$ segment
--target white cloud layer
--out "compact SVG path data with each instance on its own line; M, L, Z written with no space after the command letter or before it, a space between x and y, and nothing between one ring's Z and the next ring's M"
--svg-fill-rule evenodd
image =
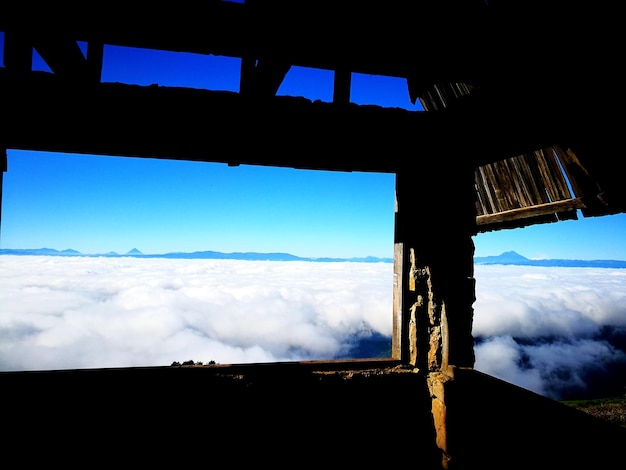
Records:
M566 336L583 336L593 334L603 325L626 326L626 269L590 268L537 267L502 265L476 265L475 272L477 295L475 305L474 332L479 335L492 336L507 334L518 337L532 337L553 335ZM501 310L504 304L507 311Z
M0 370L36 370L167 365L188 360L224 363L249 363L333 358L346 352L348 338L365 331L374 331L386 336L391 336L393 266L389 263L335 263L115 258L10 256L0 257Z
M606 335L618 333L624 338L626 331L626 269L506 266L500 265L489 266L475 265L476 296L473 332L476 337L484 339L475 346L476 359L475 368L489 374L538 393L558 399L587 391L591 377L599 378L616 370L626 373L626 353L609 342ZM626 376L622 376L622 387L626 387Z
M389 263L339 263L115 258L11 256L0 256L0 370L36 370L170 365L174 361L249 363L337 358L345 355L353 338L370 331L391 337L393 265ZM565 390L585 391L590 375L609 374L615 364L626 366L626 353L607 340L606 333L618 331L626 339L626 269L560 268L476 265L475 274L477 284L473 333L476 337L476 369L544 395L560 399Z

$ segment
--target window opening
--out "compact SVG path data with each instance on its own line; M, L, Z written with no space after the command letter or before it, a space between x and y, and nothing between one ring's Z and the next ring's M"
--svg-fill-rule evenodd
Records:
M475 339L476 369L551 398L559 400L615 397L623 395L626 373L626 312L622 306L626 304L626 253L623 248L626 229L626 214L621 214L525 227L478 234L474 239L476 250L475 262L476 296L473 332Z
M376 105L386 107L396 107L414 111L424 111L418 100L414 106L410 101L406 80L405 78L356 73L352 73L351 102L361 105Z
M325 102L332 102L333 93L334 71L313 68L309 67L292 66L287 73L276 94L278 96L304 97L313 101L318 100Z
M0 236L0 333L4 339L0 347L0 370L43 370L112 367L165 366L190 360L205 363L246 363L391 357L394 175L303 170L126 157L109 157L9 150L8 170L4 175L3 216Z
M34 47L33 49L32 56L32 71L38 71L52 73L52 71L46 62L37 51Z
M225 363L318 359L323 360L391 357L395 174L329 172L177 161L62 154L9 150L9 170L5 174L0 250L4 261L13 260L16 264L3 263L3 299L20 312L19 318L4 316L5 333L26 341L3 345L8 359L24 358L20 364L1 365L2 369L57 369L62 355L64 367L111 367L168 364L189 359ZM241 59L104 45L102 82L201 88L239 92ZM210 169L209 173L240 172L244 179L234 182L247 192L242 205L251 207L264 202L271 209L264 220L255 210L236 217L231 199L218 204L220 213L204 210L200 216L191 212L189 200L216 201L227 177L194 187L189 183ZM292 66L276 94L332 102L335 71ZM352 101L387 106L399 103L401 93L408 97L405 80L385 77L362 77L354 73ZM206 251L244 256L285 256L293 261L257 259L220 259L211 262L239 262L245 269L199 268L201 260L181 255ZM24 268L24 254L8 253L13 250L36 249L41 276L23 286L13 270ZM118 211L105 204L96 211L89 198L116 197L137 186L144 189L144 195L127 194ZM104 187L90 183L83 161L102 166L97 178L118 177L120 182ZM53 230L37 229L17 238L12 231L35 214ZM43 349L78 344L95 346L91 353L43 354ZM192 224L200 220L207 243L196 245L187 243ZM241 228L226 244L212 243L212 237L221 233L229 222ZM347 251L311 251L310 236L316 241L343 246ZM167 279L158 279L159 267L146 271L133 267L135 261L166 265ZM147 186L148 175L167 166L168 182ZM97 242L95 246L77 246L64 241L63 230L81 239ZM167 237L174 245L161 248L147 241L152 233ZM24 176L35 169L44 173L45 190ZM73 289L44 277L46 273L66 274ZM100 216L106 216L111 233L90 230ZM122 243L120 238L136 221L141 221L131 234L136 243ZM64 220L58 211L68 211L82 220L78 225ZM198 302L214 302L214 309L207 314L197 311ZM62 314L41 311L54 300L59 301ZM297 186L315 194L313 199L289 193ZM301 221L300 232L289 227L280 216ZM272 195L282 187L289 195L272 204ZM63 174L54 173L60 160L71 160ZM124 327L123 315L131 310L139 315ZM147 201L157 201L161 212L152 216ZM276 271L279 261L291 270L288 277ZM231 284L206 288L215 279L227 279ZM107 284L106 275L119 276L121 284ZM275 181L264 190L252 191L262 181ZM31 207L25 203L35 193L42 198ZM35 158L38 163L21 166L27 172L20 175L20 163ZM109 348L106 341L113 336L123 342ZM133 352L131 363L122 361L123 351ZM60 195L54 191L71 187L76 193ZM252 313L261 322L255 325L243 314ZM368 236L384 241L375 250ZM197 349L208 341L218 349ZM260 228L262 224L273 229L271 237ZM182 180L188 193L176 193ZM123 283L121 274L128 274L133 282ZM184 315L172 317L170 307ZM96 263L95 267L80 266L82 262ZM246 283L266 279L270 284ZM48 211L37 212L34 208L47 206ZM17 298L30 299L20 307ZM290 287L289 280L300 282L296 287ZM381 89L394 86L387 95ZM50 239L34 238L45 233ZM184 279L191 274L191 287ZM78 43L85 55L86 44ZM230 342L219 342L226 335ZM341 208L340 215L330 209Z
M155 84L162 86L169 86L239 92L239 86L241 59L230 57L181 52L163 51L109 45L105 45L103 57L102 82L115 82L147 86Z

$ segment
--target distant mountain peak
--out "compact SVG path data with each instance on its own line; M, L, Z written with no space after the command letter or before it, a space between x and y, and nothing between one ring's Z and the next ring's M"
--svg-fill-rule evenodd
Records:
M498 256L497 257L497 258L509 260L527 260L529 259L525 257L512 250L504 252Z
M514 251L510 250L496 256L475 257L474 261L479 264L527 264L530 260Z
M177 252L161 254L144 254L135 247L124 255L120 255L115 252L109 252L105 254L84 254L78 251L71 249L60 251L50 248L28 249L8 249L0 248L0 255L65 256L104 256L108 257L127 256L142 258L207 259L226 259L256 261L260 260L271 261L305 261L328 262L378 262L393 263L393 258L380 258L369 256L361 258L312 258L300 257L286 253L262 253L250 252L226 253L211 251L201 251L190 253ZM559 259L529 259L513 251L508 251L496 256L474 257L474 265L516 265L554 267L583 267L606 268L619 268L626 269L626 260L581 260Z
M529 259L521 255L514 251L507 251L497 256L475 257L474 264L491 265L508 265L556 267L584 267L607 268L626 268L626 261L618 260L592 260L558 259Z

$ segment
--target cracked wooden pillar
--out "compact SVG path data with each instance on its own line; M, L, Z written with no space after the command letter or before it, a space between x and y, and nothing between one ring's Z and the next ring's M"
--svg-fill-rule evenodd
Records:
M447 418L446 383L453 379L455 367L473 368L475 359L472 331L475 284L473 274L474 247L472 237L476 232L474 168L456 160L452 163L446 158L435 156L421 169L417 166L399 171L396 176L396 214L394 268L394 356L406 364L417 368L427 379L431 395L431 408L438 446L442 452L442 464L444 468L452 468L453 451L450 447Z
M475 297L473 270L474 247L472 237L476 232L474 169L468 165L465 169L461 163L434 165L431 160L426 169L406 168L396 174L396 205L394 291L394 325L399 339L394 345L394 356L422 370L435 371L445 370L448 365L460 367L474 367L474 343L472 334L473 308Z

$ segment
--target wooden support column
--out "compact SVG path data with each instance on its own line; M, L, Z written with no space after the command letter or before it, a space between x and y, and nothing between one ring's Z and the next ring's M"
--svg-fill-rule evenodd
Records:
M399 311L394 311L394 326L395 336L394 355L415 367L432 371L445 369L448 365L473 368L474 358L472 329L473 307L475 297L473 271L474 250L472 237L476 232L476 212L473 168L455 161L455 171L450 171L451 165L435 163L446 162L446 158L436 157L429 161L428 168L405 168L396 175L395 277L397 286L394 292L394 305Z
M349 103L350 99L351 87L351 76L352 74L350 70L339 69L341 70L335 70L334 75L333 103L338 103L345 104Z
M404 207L404 201L410 197L409 192L405 190L404 174L398 172L396 181L394 236L394 262L393 285L393 314L392 337L392 357L408 365L410 354L409 313L411 305L416 301L415 295L409 292L409 270L408 248L406 241L407 234L405 234L409 221L404 219L409 215L408 211L400 211L400 207Z
M474 364L474 345L472 333L473 305L475 298L475 285L473 275L473 261L474 249L472 237L476 232L476 211L473 167L455 158L454 166L448 163L448 156L435 155L421 168L418 164L410 168L404 168L396 174L396 213L394 271L394 356L425 374L431 398L431 408L437 446L441 452L441 468L450 469L455 458L454 436L450 434L448 415L454 407L448 398L449 385L454 382L454 372L457 367L472 368Z
M86 58L88 79L90 83L100 83L101 81L104 47L104 43L92 41L88 43Z

